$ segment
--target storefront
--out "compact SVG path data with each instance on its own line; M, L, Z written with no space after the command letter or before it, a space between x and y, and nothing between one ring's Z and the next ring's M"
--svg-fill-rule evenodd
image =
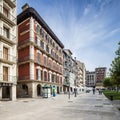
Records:
M1 82L0 85L0 100L15 100L16 98L16 85L13 85L13 83L5 83Z

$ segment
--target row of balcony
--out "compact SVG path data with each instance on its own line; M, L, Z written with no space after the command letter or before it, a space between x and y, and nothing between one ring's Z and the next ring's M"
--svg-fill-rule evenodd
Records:
M32 39L34 40L34 38L29 38L31 39L27 39L22 41L18 43L18 49L22 48L21 47L21 46L25 46L30 42L35 45L35 47L44 53L48 55L47 56L51 57L53 59L60 64L64 64L63 63L62 59L58 59L58 57L54 57L53 55L48 52L48 50L45 50L43 46L39 45L41 44L37 42L37 39L34 43L31 41L29 40Z
M3 51L0 51L0 61L6 62L7 63L12 64L16 63L16 57L12 55L3 53Z
M13 83L17 83L17 77L15 76L10 75L0 74L0 82L4 82Z
M0 5L0 16L1 16L2 20L6 21L7 23L10 24L11 26L15 26L16 25L16 17L13 16L9 11L10 11L4 8L2 5ZM4 12L4 9L5 9L5 12ZM8 1L10 1L8 0ZM7 1L7 0L6 0Z
M46 62L46 65L43 60L42 62L38 57L31 54L22 58L20 58L19 57L18 62L25 62L31 60L38 64L47 68L55 71L61 74L62 74L62 69L58 69L60 68L58 67Z
M59 57L58 59L58 55L57 55L54 53L55 54L49 53L49 48L46 49L48 50L45 50L49 56L53 58L53 59L61 64L62 62L62 61ZM38 41L40 40L36 39L35 43L39 48L43 49L45 48L41 45L40 44ZM47 47L47 46L46 45L46 47Z
M15 8L16 6L16 0L3 0L10 6L12 7L10 8Z
M3 38L3 40L12 44L15 44L16 42L16 36L10 33L8 28L8 30L6 30L1 27L0 28L0 35L1 41Z
M36 76L35 78L35 75L31 74L29 75L24 76L20 76L19 75L18 80L36 80L44 82L42 81L47 82L56 83L61 84L63 83L59 83L61 82L59 81L54 77L53 79L52 76L48 79L46 76L45 80L43 76L41 79L41 76ZM59 80L60 80L60 79L59 78Z

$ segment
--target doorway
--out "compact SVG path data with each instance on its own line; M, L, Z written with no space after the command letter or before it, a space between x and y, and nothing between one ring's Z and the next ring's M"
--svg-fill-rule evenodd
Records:
M6 87L2 87L2 98L4 99L5 98L9 98L10 100L10 87L8 86L4 86Z
M39 83L37 86L37 96L41 96L41 85Z

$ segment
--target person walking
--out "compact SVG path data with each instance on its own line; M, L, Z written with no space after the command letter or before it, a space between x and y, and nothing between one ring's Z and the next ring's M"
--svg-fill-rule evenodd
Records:
M93 94L95 94L95 88L93 88Z

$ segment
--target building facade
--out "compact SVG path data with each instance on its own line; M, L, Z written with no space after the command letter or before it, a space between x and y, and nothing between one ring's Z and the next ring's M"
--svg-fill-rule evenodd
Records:
M64 92L74 92L75 87L77 87L77 79L76 74L77 76L77 64L76 60L72 58L72 54L71 50L67 49L64 49L64 81L63 86L64 90L63 88Z
M94 87L96 83L96 80L95 77L96 79L95 75L95 71L91 71L90 73L90 71L86 71L86 87Z
M16 48L17 44L16 27L16 1L14 0L0 0L0 100L3 99L11 100L15 100L16 98L16 91L17 73L16 64L17 52Z
M106 72L107 68L105 67L99 67L95 69L95 75L96 83L96 87L101 87L103 85L103 81L106 76Z
M64 93L69 92L69 89L71 92L71 90L70 86L71 88L70 77L71 66L72 60L72 53L69 49L65 49L63 50L64 58L64 76L63 89Z
M85 72L86 72L84 63L81 62L77 60L77 86L81 88L81 91L85 86Z
M41 17L34 8L29 7L29 6L30 5L26 4L22 7L23 11L18 15L17 19L18 29L18 86L17 88L18 92L18 97L32 97L43 96L44 92L44 88L49 88L50 95L51 95L62 92L63 90L63 50L64 46L53 32Z

